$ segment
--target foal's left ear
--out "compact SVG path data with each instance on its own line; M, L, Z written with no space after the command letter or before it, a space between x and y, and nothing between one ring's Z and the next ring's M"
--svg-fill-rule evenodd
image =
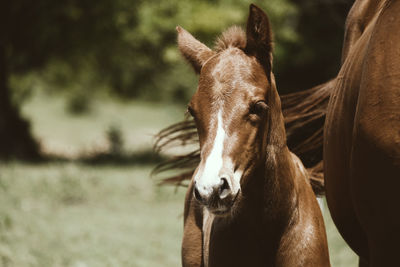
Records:
M268 75L272 70L272 36L270 24L268 17L260 8L253 4L251 4L249 10L249 15L247 23L246 32L247 43L246 45L245 52L249 55L255 56L259 62L264 68L265 71Z

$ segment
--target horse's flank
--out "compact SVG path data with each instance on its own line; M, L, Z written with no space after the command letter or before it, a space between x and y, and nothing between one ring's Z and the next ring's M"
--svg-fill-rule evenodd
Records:
M360 257L366 266L398 266L398 258L396 254L400 247L398 243L400 236L400 217L398 211L398 189L400 185L400 43L400 2L395 0L356 0L347 19L342 65L336 81L328 107L324 138L324 161L327 198L328 206L335 224L347 243Z

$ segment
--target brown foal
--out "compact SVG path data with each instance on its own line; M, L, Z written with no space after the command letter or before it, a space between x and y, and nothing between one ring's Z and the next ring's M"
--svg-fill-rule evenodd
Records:
M267 15L257 7L251 4L246 33L236 27L231 28L224 32L217 42L216 47L213 51L197 40L184 29L177 27L179 49L183 55L200 75L198 88L191 100L188 109L195 121L200 143L200 162L194 173L186 195L184 218L184 234L182 248L182 258L183 266L223 267L244 266L330 266L327 243L323 219L314 193L310 185L309 177L300 160L287 149L286 136L280 101L272 71L272 53L271 30Z

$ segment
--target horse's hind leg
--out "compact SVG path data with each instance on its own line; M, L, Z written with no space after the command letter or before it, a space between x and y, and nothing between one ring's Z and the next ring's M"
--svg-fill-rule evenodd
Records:
M398 254L400 250L400 226L399 199L400 177L400 159L396 161L386 146L382 147L380 142L372 142L365 139L365 137L358 135L352 155L352 173L351 186L353 194L353 201L357 215L359 221L367 235L369 252L369 262L371 267L386 266L399 266ZM396 149L395 142L391 147L392 151ZM386 127L380 126L381 131L385 131ZM398 155L400 155L400 147L396 145L399 150ZM400 129L400 125L396 129Z

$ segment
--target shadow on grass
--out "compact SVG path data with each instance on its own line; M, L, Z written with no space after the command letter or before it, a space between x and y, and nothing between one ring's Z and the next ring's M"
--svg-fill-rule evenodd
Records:
M78 162L91 165L152 165L157 164L165 160L166 158L150 149L136 152L123 152L119 153L103 152L93 154L85 156L82 156L74 161Z
M107 142L106 150L99 150L96 148L91 148L94 150L88 151L81 151L77 156L72 156L65 154L53 154L48 152L40 151L40 146L36 147L37 155L33 157L23 154L18 154L14 156L2 157L2 150L0 147L0 162L10 162L17 161L36 164L46 163L67 162L71 162L90 165L108 165L121 166L144 165L156 165L167 160L167 158L149 147L147 149L131 151L124 149L124 139L122 131L118 125L110 125L104 135Z
M150 149L140 151L130 152L120 152L116 153L111 151L103 151L99 152L83 153L76 158L70 158L66 156L55 154L41 154L40 158L36 158L33 160L29 160L18 158L1 159L0 162L15 162L13 161L25 162L33 164L52 163L58 163L71 162L89 165L105 165L124 166L147 165L155 165L160 163L166 160L166 157L159 154L155 152L149 148Z

